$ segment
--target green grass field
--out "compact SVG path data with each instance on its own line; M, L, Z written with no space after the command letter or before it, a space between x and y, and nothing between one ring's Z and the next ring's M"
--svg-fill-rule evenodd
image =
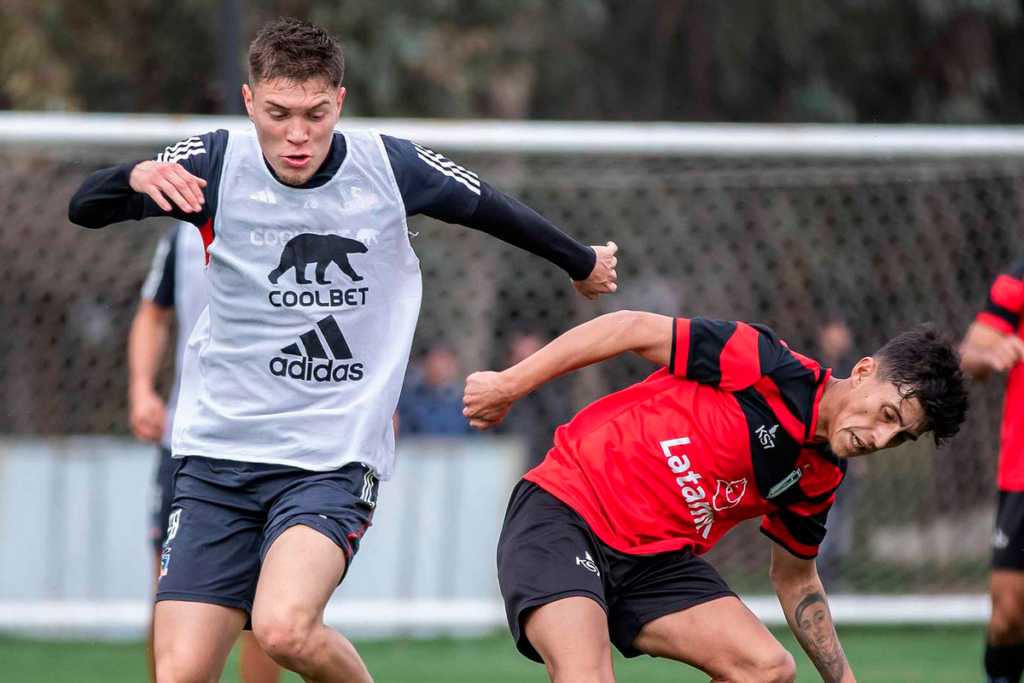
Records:
M876 683L959 683L981 680L982 627L952 627L948 628L850 628L839 633L858 680ZM475 640L393 641L357 642L357 646L377 681L384 683L479 683L547 682L544 668L520 657L506 636ZM0 639L0 679L6 683L139 683L146 680L144 653L141 644L101 644ZM647 658L628 660L616 659L617 680L624 683L695 683L708 680L704 675L681 664ZM774 631L786 647L797 654L799 683L821 680L788 631ZM239 679L232 659L221 681L235 683ZM298 683L299 677L287 676L285 682Z

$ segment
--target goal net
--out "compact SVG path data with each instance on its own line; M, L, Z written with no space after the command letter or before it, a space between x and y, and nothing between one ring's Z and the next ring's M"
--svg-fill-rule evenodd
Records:
M619 293L594 303L577 296L560 270L482 234L422 218L411 219L412 244L421 260L425 292L413 356L442 345L456 354L463 375L477 369L506 367L519 345L544 340L604 312L629 308L674 315L699 315L766 323L793 347L834 367L839 376L892 336L922 321L933 321L959 338L984 304L988 285L1020 253L1024 204L1024 132L1002 128L813 127L370 121L342 119L343 127L377 129L433 148L544 214L566 232L590 245L613 240L619 245ZM169 143L219 127L245 128L241 119L0 114L0 441L56 441L65 436L126 437L125 339L153 249L168 221L88 233L67 221L67 199L90 171L128 160L149 158ZM831 515L819 566L826 588L853 622L984 620L1003 381L997 378L972 389L972 411L959 437L939 451L925 440L854 462ZM638 358L621 358L558 380L556 391L529 407L522 432L505 433L519 445L511 478L541 456L547 432L591 400L643 378L652 368ZM767 577L770 543L749 522L730 533L708 557L744 597L771 595ZM492 584L475 604L435 596L407 610L421 627L465 613L469 621L501 625ZM35 614L43 623L63 598L58 590L41 597ZM31 606L0 594L0 628L5 608ZM401 614L402 594L381 597L390 610ZM493 556L493 546L459 551Z

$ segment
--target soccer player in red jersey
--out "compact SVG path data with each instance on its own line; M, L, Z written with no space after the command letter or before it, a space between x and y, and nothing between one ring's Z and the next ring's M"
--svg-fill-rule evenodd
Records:
M645 380L591 404L558 430L546 461L525 475L512 494L498 546L499 581L511 630L521 654L545 664L553 682L613 682L611 643L628 657L646 654L690 663L719 681L793 682L795 661L701 556L739 521L764 516L761 529L773 542L771 577L789 625L827 683L855 681L838 640L814 560L825 533L826 516L850 458L899 445L932 430L937 444L956 434L966 414L967 399L957 351L935 328L926 325L893 339L872 356L859 360L848 379L833 378L830 370L791 350L767 327L697 318L673 319L648 313L618 312L573 329L507 371L475 373L467 379L464 413L477 429L499 424L514 402L556 376L632 350L662 368Z
M986 642L985 667L989 683L1018 683L1024 670L1024 363L1024 327L1020 318L1024 310L1024 260L1019 260L997 277L990 290L987 304L967 333L962 348L962 367L975 379L984 380L993 372L1008 372L1007 387L1001 435L1002 440L998 476L998 511L992 542L993 549L990 585L992 608Z

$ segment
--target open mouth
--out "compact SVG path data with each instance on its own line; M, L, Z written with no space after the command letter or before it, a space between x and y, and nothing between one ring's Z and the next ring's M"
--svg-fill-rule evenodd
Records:
M850 440L854 451L859 453L864 452L866 448L857 435L851 432L851 436Z
M311 159L311 155L299 154L292 155L286 155L282 157L287 165L293 168L301 168L307 165Z

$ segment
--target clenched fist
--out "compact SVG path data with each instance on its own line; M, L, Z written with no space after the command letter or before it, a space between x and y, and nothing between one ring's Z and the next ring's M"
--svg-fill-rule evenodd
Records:
M469 418L471 426L481 430L485 430L500 424L516 399L512 392L506 387L502 373L488 371L474 373L467 378L464 400L463 416Z

